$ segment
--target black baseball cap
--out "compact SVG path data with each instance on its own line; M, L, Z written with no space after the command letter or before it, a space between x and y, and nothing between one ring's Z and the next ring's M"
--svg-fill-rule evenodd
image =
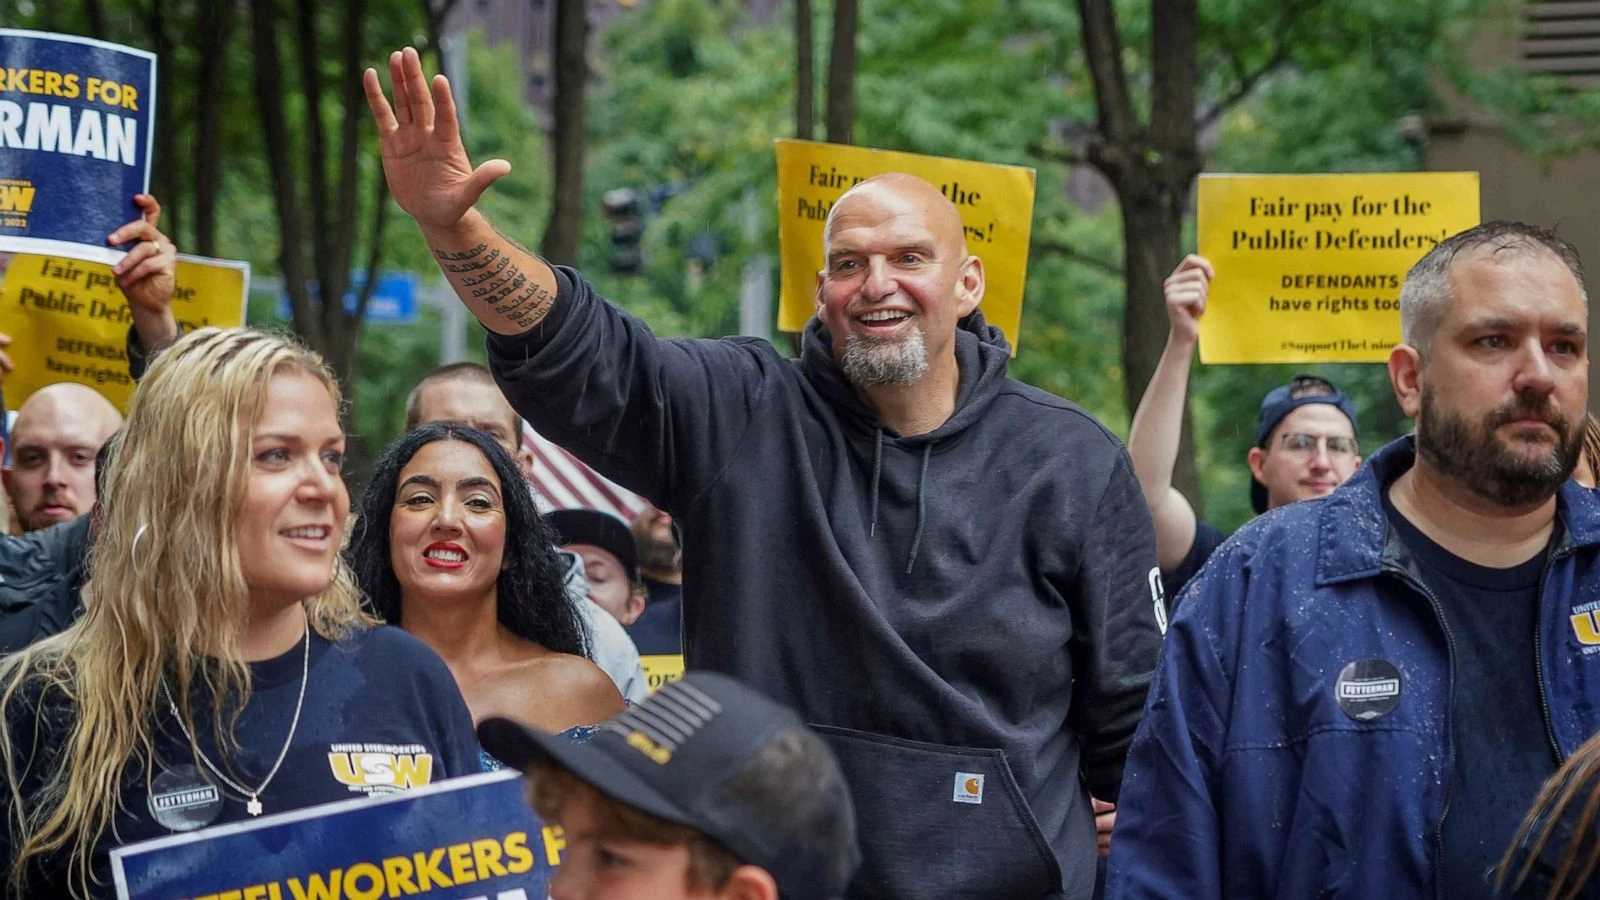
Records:
M480 743L492 756L523 772L541 760L560 766L610 799L667 821L690 827L719 842L743 863L758 866L773 876L784 900L830 900L841 895L859 863L853 809L845 781L831 752L819 738L808 732L826 776L794 785L815 813L807 823L792 808L760 809L727 791L728 782L780 735L805 727L795 713L726 675L692 671L601 725L592 739L582 744L499 717L488 718L476 727Z
M636 582L640 580L635 539L628 525L612 514L590 509L574 508L554 511L545 515L545 519L558 532L560 545L583 544L593 546L611 553L621 564L630 581Z
M1325 404L1334 406L1350 420L1354 432L1359 430L1354 406L1348 395L1323 378L1310 375L1297 375L1286 384L1274 388L1263 397L1259 410L1256 446L1264 449L1272 431L1289 413L1300 407L1313 404ZM1251 500L1253 509L1259 514L1266 512L1268 500L1266 487L1252 477L1251 482Z

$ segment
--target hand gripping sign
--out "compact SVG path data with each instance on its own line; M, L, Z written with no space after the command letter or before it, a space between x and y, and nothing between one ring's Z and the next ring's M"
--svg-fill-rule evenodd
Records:
M559 829L542 827L525 800L520 772L501 772L455 779L384 797L343 801L130 845L111 851L118 900L308 900L373 900L402 896L447 900L543 900L565 844Z
M1477 173L1415 173L1409 174L1269 175L1202 175L1198 187L1198 249L1216 268L1205 314L1200 320L1200 356L1202 363L1384 362L1400 337L1398 294L1408 268L1442 240L1479 223L1479 189Z
M823 265L822 231L831 205L850 187L876 174L902 172L917 176L938 187L960 212L970 253L983 259L987 286L981 306L985 319L1003 331L1015 354L1018 344L1035 190L1035 170L1028 168L797 140L776 141L779 191L779 230L782 279L778 326L783 331L800 332L815 310L816 278Z
M72 381L94 388L125 413L134 387L126 359L126 342L132 314L109 265L66 258L16 254L5 268L0 288L0 332L13 338L9 353L15 368L5 383L5 399L18 408L34 391L57 382ZM250 272L248 263L179 254L177 263L172 311L183 331L206 326L228 328L243 325Z
M139 216L132 197L148 191L155 110L156 56L148 52L84 37L0 28L0 250L37 253L114 263L123 252L105 245L105 238L121 225Z

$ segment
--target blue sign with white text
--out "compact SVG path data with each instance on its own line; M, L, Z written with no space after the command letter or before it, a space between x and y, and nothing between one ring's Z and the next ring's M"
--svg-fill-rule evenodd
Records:
M125 846L111 851L118 900L243 900L286 900L418 896L434 900L543 900L564 843L559 829L542 827L525 800L520 773L505 771L450 780L404 793L334 803Z
M394 324L410 324L418 319L418 275L410 272L384 272L379 275L368 301L365 319L369 323ZM353 272L349 289L344 296L344 309L347 314L355 314L359 292L365 283L365 272ZM287 321L293 318L287 292L279 292L276 315L280 320ZM319 286L312 281L308 286L313 299L320 296Z
M77 36L0 28L0 250L72 257L106 263L118 261L123 251L107 246L104 239L117 227L139 216L133 195L148 192L156 98L156 56L146 51Z

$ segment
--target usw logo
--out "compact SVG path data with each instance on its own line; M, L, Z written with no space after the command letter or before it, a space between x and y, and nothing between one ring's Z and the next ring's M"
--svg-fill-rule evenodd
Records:
M1575 635L1580 643L1586 646L1593 646L1600 645L1600 618L1595 610L1571 615L1570 619Z
M329 753L329 761L335 778L341 783L354 788L378 788L407 789L428 785L431 781L433 759L431 753L402 754L371 752L349 752L345 753Z
M26 213L30 212L36 191L35 187L12 183L0 183L0 212L13 212Z

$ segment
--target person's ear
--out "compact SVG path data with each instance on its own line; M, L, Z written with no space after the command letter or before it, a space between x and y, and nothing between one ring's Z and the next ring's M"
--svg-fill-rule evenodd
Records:
M1392 349L1387 366L1389 376L1397 401L1407 418L1415 419L1419 416L1423 361L1420 351L1410 345L1398 344Z
M621 622L624 626L632 625L642 614L646 605L646 596L642 586L634 585L630 590L628 598L624 606Z
M962 264L956 284L956 294L958 318L967 316L978 307L985 292L986 280L982 260L976 256L968 256Z
M737 867L721 890L717 892L718 900L780 900L778 888L772 875L764 869L748 864Z
M1265 485L1265 481L1263 477L1264 469L1264 464L1267 454L1265 450L1259 447L1251 447L1247 454L1247 464L1255 480Z

